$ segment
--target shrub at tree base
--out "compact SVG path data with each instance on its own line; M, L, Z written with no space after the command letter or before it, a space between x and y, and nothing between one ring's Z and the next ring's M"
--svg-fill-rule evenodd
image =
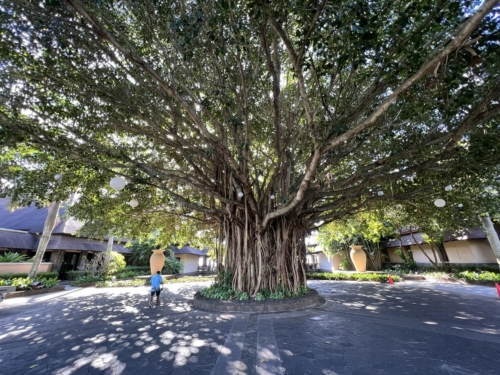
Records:
M385 282L389 281L389 274L364 273L313 273L311 274L307 274L307 278L311 280L337 280L360 281ZM391 275L394 282L400 281L400 277L396 275Z

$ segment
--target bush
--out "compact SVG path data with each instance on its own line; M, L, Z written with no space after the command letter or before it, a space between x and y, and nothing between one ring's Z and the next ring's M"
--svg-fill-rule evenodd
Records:
M124 271L131 271L142 272L146 272L147 275L150 271L150 267L148 266L126 266L124 269Z
M455 277L458 278L467 280L478 281L485 281L500 282L500 274L496 272L483 271L479 272L466 271L454 274Z
M0 255L0 262L7 263L9 263L28 262L28 258L26 255L22 255L18 253L8 252L3 255Z
M45 288L49 288L57 285L58 281L58 279L56 278L48 278L44 279L36 280L39 281L42 283L42 287Z
M92 283L100 281L103 281L103 278L100 276L93 276L87 275L89 276L83 276L78 278L71 282L71 285L76 285L88 283Z
M96 287L123 287L140 286L144 286L144 280L139 280L136 279L132 280L125 280L109 281L111 280L100 281L96 282Z
M25 278L15 278L10 280L11 284L9 285L14 286L16 286L16 291L23 291L30 290L33 288L31 287L32 281L27 277Z
M165 257L165 261L164 266L162 272L164 274L178 274L183 268L183 263L176 259L177 258L169 257Z
M24 278L25 278L29 277L27 273L13 273L9 274L0 274L0 279ZM57 278L58 276L58 272L51 271L49 272L39 272L36 277L38 279Z
M88 271L67 271L66 274L66 279L70 281L76 280L77 279L88 275Z
M110 274L114 274L122 270L126 267L126 262L124 256L118 252L112 251L111 254L111 260L108 266L107 273Z
M342 273L315 273L307 274L307 278L313 280L344 280L363 281L384 282L388 282L389 278L389 274L364 273ZM400 281L400 277L396 275L391 275L394 282Z

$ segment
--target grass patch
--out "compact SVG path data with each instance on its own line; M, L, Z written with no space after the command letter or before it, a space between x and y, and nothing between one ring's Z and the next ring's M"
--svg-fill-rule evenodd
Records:
M336 273L311 273L307 274L307 279L312 280L333 280L360 281L383 282L389 282L389 274L367 273L346 273L338 272ZM394 282L398 282L402 279L397 275L391 275Z

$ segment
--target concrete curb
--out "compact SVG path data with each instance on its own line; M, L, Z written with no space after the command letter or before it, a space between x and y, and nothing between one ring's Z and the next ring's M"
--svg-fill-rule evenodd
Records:
M8 299L22 297L49 293L63 291L65 290L65 285L58 285L60 286L56 286L49 288L45 288L32 290L24 291L17 291L12 293L8 293L5 295L5 299Z
M263 301L250 301L228 300L208 299L203 297L199 292L195 294L192 302L195 307L203 309L221 312L263 313L271 313L292 311L305 309L325 301L316 290L310 289L306 295L281 299L267 299Z

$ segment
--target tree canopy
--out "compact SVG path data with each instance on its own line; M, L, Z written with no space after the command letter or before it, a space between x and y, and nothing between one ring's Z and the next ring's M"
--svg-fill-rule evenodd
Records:
M99 228L112 228L117 220L131 231L152 230L141 218L147 215L172 227L180 216L194 219L203 227L212 229L227 248L226 266L233 268L235 288L256 293L265 284L272 290L291 273L294 290L306 276L297 261L305 252L304 236L312 228L369 208L386 199L408 201L425 197L429 198L451 180L467 175L477 175L492 185L498 175L500 91L497 1L482 2L458 0L400 2L384 1L188 1L21 1L11 0L0 6L1 69L0 140L4 148L32 147L63 166L66 177L86 171L69 185L81 193L80 203L73 210L90 225L100 209L99 218L116 214ZM113 196L106 185L113 175L123 175L129 183L120 196ZM140 203L136 211L122 205L134 196ZM52 163L44 160L43 169L51 176ZM11 162L7 168L11 180L16 178Z

